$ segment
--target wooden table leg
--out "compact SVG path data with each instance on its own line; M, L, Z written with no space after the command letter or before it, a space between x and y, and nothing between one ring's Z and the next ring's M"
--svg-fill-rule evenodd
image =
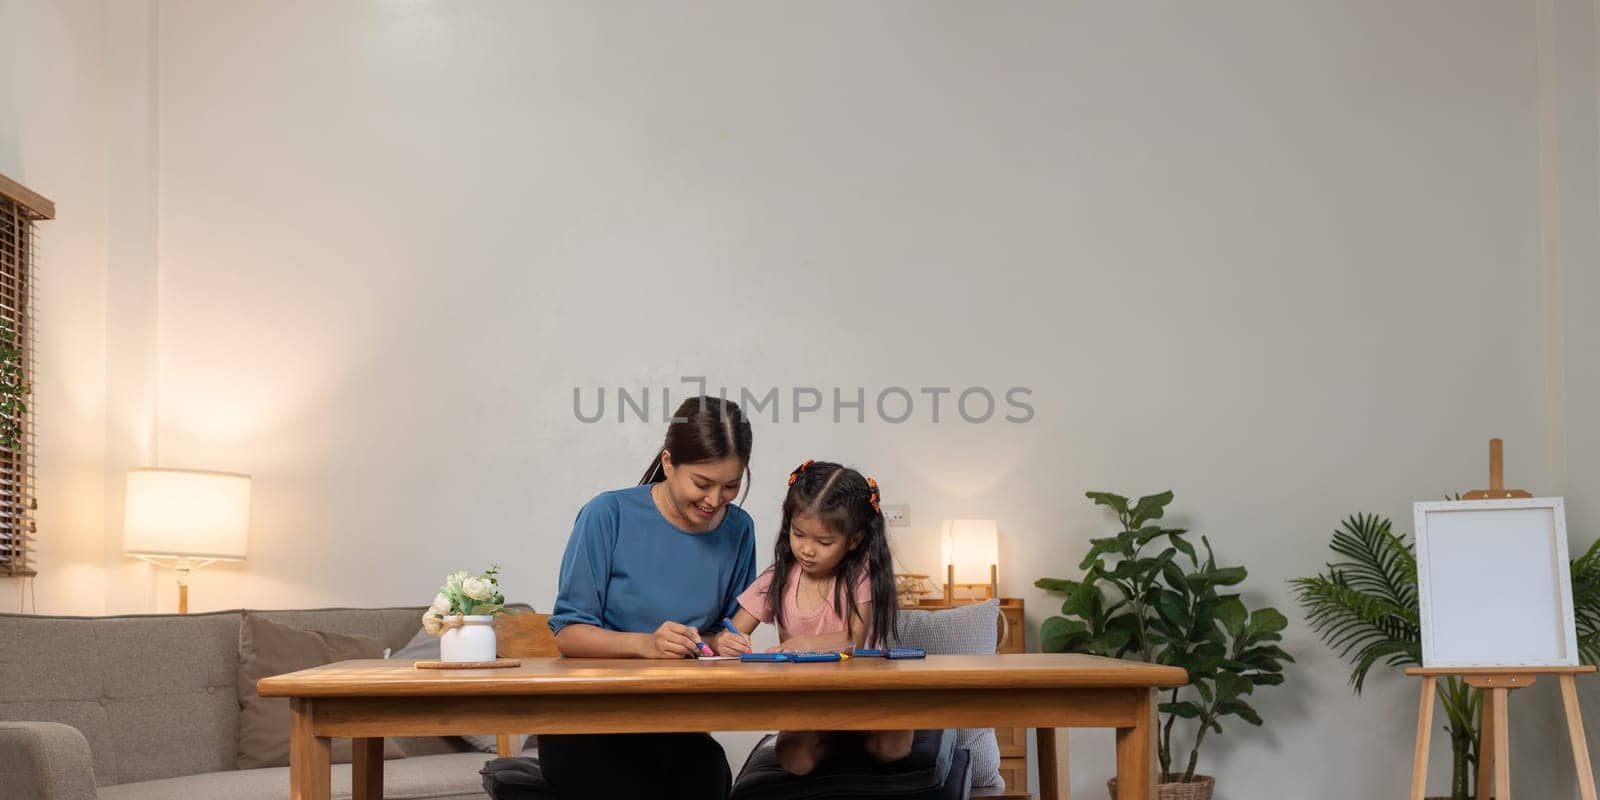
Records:
M510 735L506 734L497 734L496 739L496 751L497 757L508 757L513 755Z
M1489 689L1493 704L1493 725L1496 732L1494 743L1494 757L1495 765L1494 774L1495 796L1499 800L1511 800L1510 782L1508 710L1507 706L1509 689L1503 688Z
M1066 729L1038 728L1036 732L1039 784L1039 800L1069 800L1069 770ZM1026 787L1007 787L1019 789Z
M1495 764L1494 748L1496 739L1495 718L1494 714L1495 702L1492 690L1483 692L1483 705L1480 740L1478 744L1478 766L1476 786L1476 797L1487 800L1491 797L1492 783Z
M1118 728L1116 732L1117 750L1117 800L1155 800L1155 772L1154 743L1157 729L1156 712L1156 688L1145 690L1137 690L1135 725L1130 728Z
M290 766L291 800L329 800L331 792L331 738L313 736L312 727L314 706L312 701L300 698L290 698Z
M1573 749L1581 800L1596 800L1596 788L1578 701L1575 683L1575 676L1571 674L1562 674L1559 678L1571 744Z
M353 740L352 789L353 800L383 800L384 766L383 750L384 738L358 738Z
M1430 675L1421 678L1422 686L1415 746L1411 787L1409 796L1410 800L1424 800L1428 761L1436 687L1436 679Z

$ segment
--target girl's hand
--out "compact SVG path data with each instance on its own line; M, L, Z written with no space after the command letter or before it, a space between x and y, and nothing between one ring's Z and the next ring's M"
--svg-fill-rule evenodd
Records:
M692 657L696 654L700 640L699 632L690 627L669 620L664 622L655 632L649 635L641 656L647 658L667 659Z
M726 629L712 636L711 646L718 656L738 656L752 651L752 646L747 636Z

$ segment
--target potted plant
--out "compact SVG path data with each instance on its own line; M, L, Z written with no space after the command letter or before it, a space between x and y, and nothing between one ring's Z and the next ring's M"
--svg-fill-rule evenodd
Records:
M499 565L492 565L489 569L474 577L463 571L450 574L422 618L423 627L428 633L441 636L441 660L445 662L493 662L496 658L496 638L492 622L495 615L511 613L505 606L505 599L498 585Z
M1126 497L1104 492L1088 492L1086 497L1114 512L1121 530L1113 536L1091 539L1091 548L1078 567L1086 572L1078 579L1043 578L1035 586L1067 595L1059 615L1045 620L1040 635L1045 652L1071 652L1135 659L1187 669L1190 683L1168 690L1160 705L1158 796L1164 800L1208 800L1215 780L1196 773L1200 748L1209 732L1222 733L1221 720L1232 715L1258 727L1263 722L1248 700L1257 687L1282 684L1284 663L1294 659L1277 644L1288 621L1275 608L1248 609L1238 594L1227 590L1245 581L1247 573L1243 566L1218 567L1209 540L1202 536L1203 558L1184 530L1157 525L1174 496L1170 491L1129 501ZM1185 762L1174 762L1174 737L1178 719L1193 721L1196 730Z
M1393 533L1391 520L1367 513L1349 516L1334 533L1329 547L1344 560L1328 564L1327 572L1290 582L1311 626L1332 649L1355 663L1350 678L1355 693L1360 693L1373 666L1402 667L1422 664L1416 563L1411 544L1404 535ZM1452 751L1451 800L1468 800L1475 785L1483 706L1481 692L1467 685L1458 677L1440 677L1438 696L1447 717ZM1600 656L1600 541L1569 565L1579 649L1583 663L1596 663Z

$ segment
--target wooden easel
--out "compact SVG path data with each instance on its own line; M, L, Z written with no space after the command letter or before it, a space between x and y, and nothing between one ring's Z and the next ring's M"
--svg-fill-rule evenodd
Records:
M1478 667L1408 668L1405 674L1423 678L1410 796L1410 800L1424 800L1425 785L1437 681L1440 677L1459 676L1470 686L1485 692L1479 745L1476 800L1489 800L1492 779L1494 800L1511 800L1510 780L1508 712L1509 692L1534 684L1538 675L1554 674L1559 681L1582 800L1598 800L1576 690L1575 675L1596 672L1595 666L1543 666L1539 667ZM1471 491L1462 496L1465 500L1531 498L1532 494L1523 490L1508 490L1503 487L1503 441L1495 437L1490 443L1490 489Z
M1461 676L1468 685L1485 691L1481 739L1479 744L1476 798L1488 800L1492 781L1494 800L1511 800L1508 726L1508 692L1532 685L1540 674L1555 674L1560 683L1582 800L1596 800L1596 791L1575 686L1575 675L1595 672L1595 666L1552 666L1548 667L1408 668L1406 675L1423 677L1410 800L1423 800L1437 679L1448 676Z

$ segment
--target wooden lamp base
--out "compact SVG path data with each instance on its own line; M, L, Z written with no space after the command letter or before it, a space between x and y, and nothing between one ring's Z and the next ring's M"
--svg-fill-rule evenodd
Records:
M188 614L188 580L191 572L219 561L234 559L190 557L138 554L128 554L157 567L169 567L177 572L178 603L177 610L179 614Z
M982 597L972 598L962 598L969 602L980 602L999 597L998 592L998 580L997 565L990 564L990 579L988 583L956 583L955 578L955 565L951 564L947 566L947 572L944 590L944 605L953 606L957 600L956 589L981 589L983 593Z

